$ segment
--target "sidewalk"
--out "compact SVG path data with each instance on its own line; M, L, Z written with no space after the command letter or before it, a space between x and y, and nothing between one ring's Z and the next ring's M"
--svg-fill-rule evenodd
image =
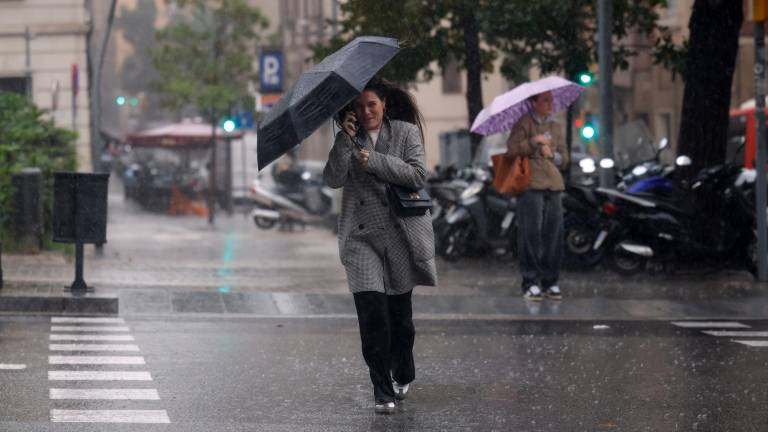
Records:
M96 288L95 297L112 297L120 300L120 314L180 314L305 317L355 317L354 305L348 290L344 270L339 261L336 238L329 230L317 228L287 232L260 230L242 214L231 215L218 214L216 227L209 227L205 219L194 217L181 217L145 212L123 198L118 184L113 183L110 189L107 242L102 255L98 255L92 246L86 246L84 277L86 282ZM548 319L571 320L707 319L755 319L768 317L768 284L755 283L747 272L719 272L622 278L608 271L565 272L561 280L565 298L561 302L545 301L539 304L522 301L519 288L520 282L514 262L491 259L468 259L453 263L438 261L439 287L416 287L414 298L414 311L418 318L457 319ZM63 287L71 284L74 276L74 259L52 251L36 255L3 255L2 260L6 288L0 291L0 298L25 296L52 298L64 297Z

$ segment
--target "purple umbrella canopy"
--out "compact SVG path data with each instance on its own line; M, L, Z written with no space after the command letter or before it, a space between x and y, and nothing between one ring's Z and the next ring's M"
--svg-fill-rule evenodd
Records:
M584 87L563 78L551 76L539 80L522 84L507 92L496 97L489 106L485 107L474 120L471 131L482 135L490 135L510 130L525 115L531 111L532 107L529 101L529 97L549 91L553 94L553 112L558 112L563 110L576 100L584 89Z

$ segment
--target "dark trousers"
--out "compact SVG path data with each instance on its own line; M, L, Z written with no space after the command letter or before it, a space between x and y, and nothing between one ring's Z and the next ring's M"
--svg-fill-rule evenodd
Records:
M519 263L522 280L522 288L524 292L530 285L539 285L543 290L556 284L559 278L562 255L563 239L563 222L561 198L561 192L540 190L529 190L522 193L517 199L518 217L518 243Z
M412 317L412 291L398 295L388 295L378 292L366 291L353 294L359 323L363 357L369 369L370 377L374 387L374 396L377 402L390 402L395 400L394 391L390 377L390 372L394 380L401 384L411 383L415 378L415 369L413 355L415 332Z

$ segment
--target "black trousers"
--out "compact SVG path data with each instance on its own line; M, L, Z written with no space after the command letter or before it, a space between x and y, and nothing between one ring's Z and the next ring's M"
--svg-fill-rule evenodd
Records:
M412 317L412 291L398 295L389 295L372 291L353 293L359 324L363 357L369 369L370 376L374 389L374 396L377 402L394 402L395 397L390 375L400 384L406 384L415 380L415 369L413 355L415 332Z

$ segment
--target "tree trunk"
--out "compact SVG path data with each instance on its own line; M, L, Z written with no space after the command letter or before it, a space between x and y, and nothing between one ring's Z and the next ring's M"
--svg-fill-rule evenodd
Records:
M466 54L464 67L467 73L467 81L466 96L469 121L469 128L483 107L482 92L482 82L481 80L482 68L480 53L479 31L474 11L470 10L465 10L461 18L464 40L465 50ZM471 140L471 151L473 158L482 137L477 134L470 134Z
M683 173L684 177L691 178L703 168L725 162L728 121L732 81L738 47L738 36L743 19L742 2L730 0L695 0L689 24L690 34L688 57L686 63L685 82L679 139L678 154L691 156L694 164Z

